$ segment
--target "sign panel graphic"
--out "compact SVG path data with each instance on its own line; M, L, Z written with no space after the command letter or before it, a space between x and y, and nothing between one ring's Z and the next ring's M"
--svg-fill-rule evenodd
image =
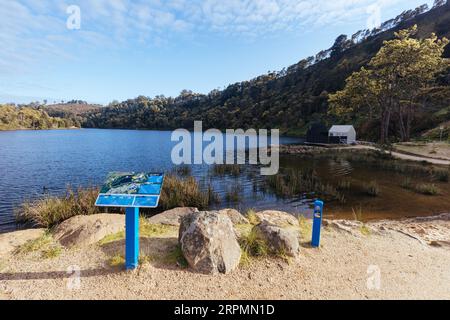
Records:
M158 173L120 173L116 172L109 174L105 183L101 190L96 202L96 206L103 207L114 207L137 208L156 208L158 205L161 191L164 179L164 174Z

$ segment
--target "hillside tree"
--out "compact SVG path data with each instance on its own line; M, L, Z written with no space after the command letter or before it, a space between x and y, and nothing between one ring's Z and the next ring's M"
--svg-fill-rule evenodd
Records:
M397 123L401 141L409 141L411 137L411 125L417 110L418 103L417 101L421 91L432 85L438 73L446 69L449 65L448 60L442 57L445 47L449 42L446 38L440 39L434 34L427 38L417 39L413 37L417 32L417 25L395 33L396 39L385 41L383 46L367 66L354 73L348 78L344 89L329 96L330 113L343 118L353 114L363 118L378 120L380 124L380 142L385 143L389 141L390 124L394 118Z

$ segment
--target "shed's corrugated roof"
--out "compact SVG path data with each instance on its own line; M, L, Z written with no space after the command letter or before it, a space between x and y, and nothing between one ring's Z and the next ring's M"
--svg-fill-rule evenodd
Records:
M348 132L355 129L354 128L352 125L334 125L330 130L330 132Z

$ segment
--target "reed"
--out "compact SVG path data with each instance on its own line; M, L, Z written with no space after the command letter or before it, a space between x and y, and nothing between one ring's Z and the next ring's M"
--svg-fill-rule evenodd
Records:
M100 209L94 205L97 198L99 190L98 188L89 188L85 189L79 188L75 193L70 187L64 196L60 197L52 196L47 196L41 199L24 202L16 211L16 220L20 223L27 223L34 227L51 228L63 221L77 215L90 215L100 213Z

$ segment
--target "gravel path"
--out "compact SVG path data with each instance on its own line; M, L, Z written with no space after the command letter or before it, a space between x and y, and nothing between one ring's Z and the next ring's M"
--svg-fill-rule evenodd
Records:
M392 156L398 159L414 161L422 162L426 162L431 164L442 165L450 165L450 161L449 160L439 159L435 159L427 157L423 157L419 155L415 156L416 155L411 155L398 152L391 152ZM381 150L375 147L363 145L359 145L357 146L346 147L346 149L357 149L376 150Z
M300 259L289 263L279 259L266 259L256 260L229 275L209 276L196 274L171 264L153 261L146 263L137 271L129 272L109 267L106 261L123 248L123 242L119 241L105 248L95 245L85 249L64 250L60 257L44 261L37 252L13 257L0 262L0 299L225 299L450 299L450 247L432 247L403 233L387 229L385 223L383 228L375 230L367 237L356 226L346 230L330 225L324 229L323 246L319 249L303 248ZM141 247L157 256L177 243L173 238L141 239ZM69 266L78 266L80 270L80 284L66 272ZM379 270L380 278L376 278Z

